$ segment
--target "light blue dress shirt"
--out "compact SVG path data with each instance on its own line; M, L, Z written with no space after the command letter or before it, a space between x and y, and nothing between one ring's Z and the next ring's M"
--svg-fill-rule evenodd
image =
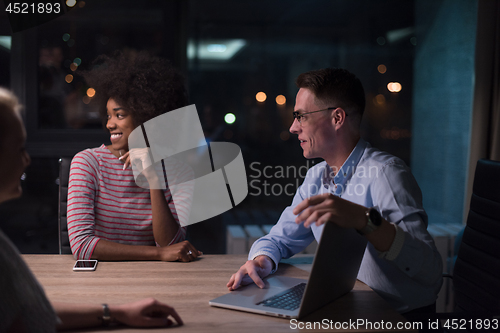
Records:
M281 258L288 258L302 251L315 239L319 241L324 226L313 225L309 229L295 223L296 216L292 212L293 208L306 198L323 193L330 193L366 207L376 207L384 218L398 227L402 245L395 258L388 260L384 254L376 250L370 242L367 246L357 278L368 285L395 308L398 312L402 313L434 303L442 283L442 260L427 229L427 216L423 208L421 191L409 169L402 160L372 147L365 140L360 140L338 172L323 162L309 169L304 181L295 194L292 204L284 210L279 220L269 233L255 242L250 250L249 259L253 259L259 255L266 255L272 259L277 266Z

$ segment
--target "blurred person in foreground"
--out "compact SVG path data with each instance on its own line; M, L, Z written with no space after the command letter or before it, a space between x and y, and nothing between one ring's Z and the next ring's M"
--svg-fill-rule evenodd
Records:
M60 330L98 326L113 323L139 327L152 327L169 326L173 324L172 317L178 325L182 325L182 320L173 308L152 298L146 299L131 303L117 305L97 304L92 305L57 303L51 304L47 298L42 287L31 272L10 240L0 230L0 332L51 332ZM22 193L20 179L25 169L30 163L30 158L25 149L26 133L19 111L20 107L16 97L6 89L0 87L0 152L2 156L0 160L0 203L20 197ZM105 309L109 311L110 319L105 314Z
M102 55L96 59L91 70L82 73L89 86L95 89L95 97L105 128L110 134L110 144L85 150L75 155L71 163L68 192L67 218L68 234L72 253L76 259L128 260L194 261L201 253L185 239L187 229L179 224L180 216L189 216L191 193L176 193L176 203L169 188L164 189L154 186L147 188L139 187L134 179L128 143L129 136L135 128L160 115L187 105L187 93L182 76L167 60L142 53L118 53L111 57ZM189 169L181 164L169 165L169 184L173 173L178 183L190 179ZM158 183L159 179L155 172L147 181Z
M263 278L276 271L278 264L282 258L288 258L302 251L315 239L319 241L325 223L333 223L346 228L354 228L366 238L368 242L357 278L367 284L400 313L420 312L435 312L435 302L442 283L442 260L427 229L427 216L422 204L422 194L408 167L398 158L374 148L360 137L360 126L365 104L364 90L359 79L347 70L329 68L304 73L298 76L296 83L299 89L294 110L294 120L289 132L297 135L305 158L323 158L324 161L309 169L302 185L298 188L291 205L285 209L277 223L267 235L257 240L252 246L246 263L232 276L227 284L228 290L235 290L242 284L256 283L259 287L264 288Z

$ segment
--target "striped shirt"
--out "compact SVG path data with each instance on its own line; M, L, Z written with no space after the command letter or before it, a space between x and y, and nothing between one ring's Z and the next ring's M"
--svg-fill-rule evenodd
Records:
M87 149L75 155L71 163L68 193L67 218L69 240L72 252L76 259L90 259L98 241L102 239L128 245L155 245L152 223L152 209L149 189L141 188L135 183L132 168L123 169L124 164L103 145L99 148ZM173 216L179 225L178 212L174 203L169 188L165 192L165 197ZM186 227L180 227L177 233L169 244L173 244L185 239ZM177 208L180 209L180 214L185 214L181 203Z

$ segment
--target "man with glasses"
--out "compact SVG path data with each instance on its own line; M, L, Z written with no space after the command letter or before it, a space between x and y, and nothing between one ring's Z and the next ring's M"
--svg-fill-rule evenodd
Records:
M427 216L422 205L422 194L408 167L398 158L374 148L360 137L360 125L365 105L364 89L359 79L345 69L323 69L300 74L296 81L298 88L293 122L289 132L297 134L305 158L323 158L324 162L318 164L309 170L303 183L296 192L292 204L285 209L277 223L268 234L255 242L250 250L249 259L230 279L226 287L235 291L241 284L256 283L259 287L264 288L262 278L276 271L280 259L290 257L306 248L314 239L319 240L325 222L333 223L346 228L354 228L369 241L357 276L401 313L428 312L435 311L435 302L442 283L442 260L427 229Z

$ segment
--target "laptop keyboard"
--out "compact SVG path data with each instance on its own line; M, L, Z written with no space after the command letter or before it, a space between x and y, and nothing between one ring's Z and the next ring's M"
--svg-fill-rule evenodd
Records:
M306 283L301 283L276 295L260 302L258 305L261 304L264 306L287 310L294 310L299 308L306 285Z

